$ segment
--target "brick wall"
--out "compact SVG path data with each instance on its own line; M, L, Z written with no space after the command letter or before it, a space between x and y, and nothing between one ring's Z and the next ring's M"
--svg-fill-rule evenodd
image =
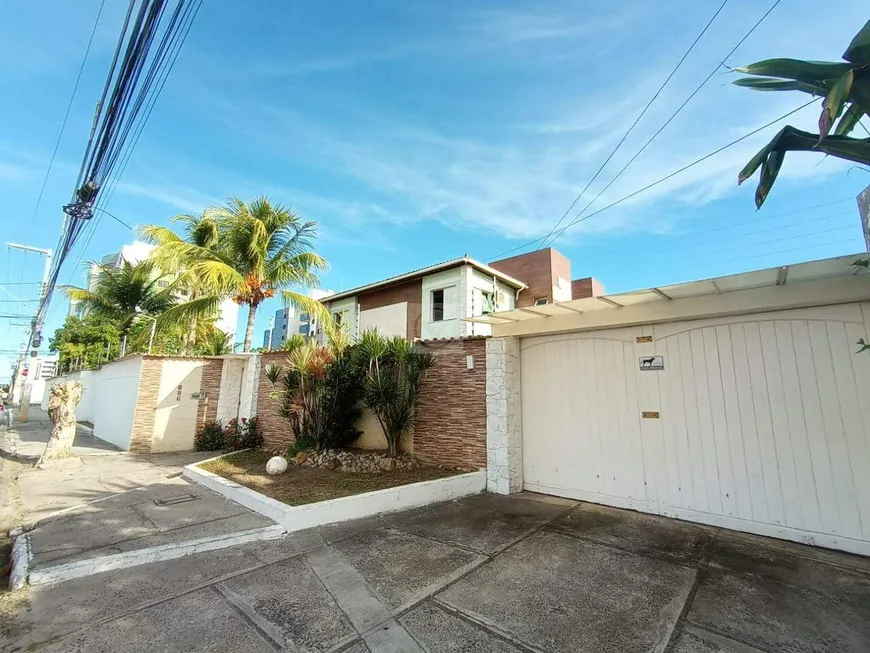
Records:
M279 414L280 401L269 396L276 389L266 375L267 368L271 365L277 365L285 369L287 354L283 352L271 352L262 354L259 371L259 377L257 387L257 412L258 424L264 439L263 448L270 450L278 450L283 451L294 440L289 421Z
M130 451L134 453L150 453L154 431L155 413L159 396L159 390L162 366L162 359L149 357L143 357L139 380L139 384L131 436Z
M199 426L207 422L216 421L218 404L220 393L224 360L219 358L210 358L204 360L200 390L201 394L198 407L197 424Z
M427 341L423 345L436 356L435 364L428 372L422 386L416 412L413 447L415 456L429 462L467 468L486 468L486 372L485 337L440 341ZM474 356L474 369L467 369L466 359L468 355Z
M528 288L520 292L516 305L518 308L532 306L538 298L546 298L548 302L569 300L569 290L565 286L564 297L554 297L554 289L560 277L566 282L571 279L571 264L569 260L557 251L551 248L547 248L493 262L488 265L526 284Z
M604 287L602 283L593 277L585 277L587 278L577 279L572 281L572 299L578 299L592 297L596 297L604 294Z
M435 364L428 372L422 386L417 408L411 447L415 456L428 462L464 468L484 468L486 464L486 372L485 337L474 337L461 339L427 341L422 344L435 355ZM264 438L264 448L272 450L284 450L293 440L288 421L279 414L279 401L269 397L274 388L265 373L267 366L274 364L286 367L284 352L264 353L261 362L258 389L258 419ZM467 369L466 359L468 355L474 356L474 369Z

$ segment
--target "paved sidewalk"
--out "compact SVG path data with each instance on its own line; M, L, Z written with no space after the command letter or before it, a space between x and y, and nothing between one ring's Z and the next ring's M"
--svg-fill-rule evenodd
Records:
M363 653L437 651L505 653L754 653L870 650L870 560L863 558L636 513L527 495L504 497L485 494L416 510L297 533L278 540L259 542L30 589L31 608L6 621L0 645L11 651L32 646L41 652L154 653L169 651L326 652Z
M20 422L14 421L11 429L0 429L0 455L24 463L34 463L41 457L49 438L51 429L51 423L46 412L35 406L31 406L28 422ZM72 452L72 456L119 453L121 449L92 435L89 430L79 427L77 430Z

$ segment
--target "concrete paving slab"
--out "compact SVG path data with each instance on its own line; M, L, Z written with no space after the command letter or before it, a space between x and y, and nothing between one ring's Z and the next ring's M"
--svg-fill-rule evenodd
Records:
M168 651L203 652L242 651L246 653L274 653L275 648L235 610L210 589L204 589L160 604L128 616L91 628L57 643L38 649L44 653L164 653Z
M370 650L362 640L349 647L341 650L341 653L371 653Z
M393 611L399 611L425 597L485 560L481 555L408 533L387 528L374 531L338 542L331 547L345 557Z
M584 502L552 522L549 527L564 533L646 555L653 555L662 559L692 566L696 565L705 553L713 539L716 529L633 511L621 510Z
M398 622L392 620L366 635L364 641L371 653L426 653L419 643Z
M689 626L686 626L675 641L670 653L765 653L764 651L711 632Z
M814 589L827 589L836 591L837 574L833 573L834 567L870 574L870 558L767 538L752 536L724 530L717 537L709 555L711 567L742 573L752 573L793 585L800 585Z
M335 601L319 580L303 557L296 557L238 576L219 585L218 589L228 600L260 627L278 645L300 653L327 651L356 639L358 635Z
M14 643L24 647L102 620L111 619L152 603L220 581L226 577L257 568L264 564L258 557L261 552L274 546L275 542L255 542L225 549L197 554L183 558L133 567L50 585L31 587L29 591L30 609L17 615L7 636L0 640L0 647Z
M416 515L403 518L400 528L416 534L467 547L486 554L492 554L568 509L563 505L520 498L515 499L494 494L481 494L470 497L437 505Z
M505 640L444 610L429 602L425 602L403 616L399 621L427 651L490 653L522 653L523 649L518 648Z
M541 531L524 540L437 595L438 599L478 621L538 648L555 652L626 653L660 650L667 641L686 601L695 578L695 570L554 532Z
M120 552L144 549L153 546L239 532L274 525L271 520L250 511L201 486L175 478L110 497L41 521L30 533L32 568L39 569L59 564L89 559Z
M30 468L21 473L19 480L20 500L26 523L32 524L59 511L139 487L164 481L170 476L180 476L183 466L175 466L193 454L188 454L183 458L173 454L162 454L158 456L143 457L128 455L80 457L54 461L44 469ZM198 452L194 455L200 460L209 457L209 452ZM164 464L162 456L171 456Z
M833 582L815 590L802 585L790 585L760 574L735 573L711 568L703 575L692 605L686 616L689 623L714 631L765 650L803 652L826 650L831 651L867 651L870 643L870 576L829 567Z

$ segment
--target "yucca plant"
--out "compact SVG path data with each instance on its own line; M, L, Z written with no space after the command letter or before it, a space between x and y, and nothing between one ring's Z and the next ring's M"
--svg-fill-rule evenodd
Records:
M844 62L820 62L781 58L762 61L733 70L753 76L737 79L733 84L761 91L797 91L824 98L818 123L819 133L811 133L787 125L763 148L755 155L738 175L739 185L761 168L755 199L756 206L760 208L766 199L778 175L787 151L813 151L863 164L870 164L870 138L854 138L849 136L863 117L870 115L870 21L868 21L854 38L843 55Z
M435 362L431 353L401 337L384 337L375 330L363 332L358 345L359 354L365 362L366 368L363 390L363 402L376 416L386 436L390 456L398 456L400 439L413 425L416 405L422 381L426 372Z

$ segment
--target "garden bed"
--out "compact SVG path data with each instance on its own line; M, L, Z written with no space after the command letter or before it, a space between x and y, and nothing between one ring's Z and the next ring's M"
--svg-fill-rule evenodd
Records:
M262 451L245 451L202 463L199 468L225 478L290 506L298 506L416 483L458 475L461 471L431 467L386 471L376 475L349 473L344 471L300 466L291 463L286 473L271 477L265 473L265 464L272 454Z

